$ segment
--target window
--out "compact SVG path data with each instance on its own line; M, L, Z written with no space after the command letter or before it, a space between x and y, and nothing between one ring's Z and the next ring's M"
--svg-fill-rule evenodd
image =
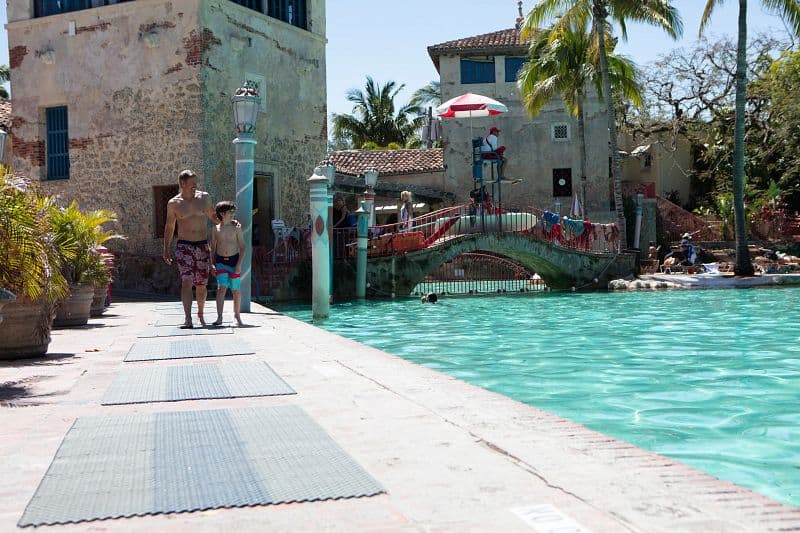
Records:
M238 4L244 7L263 13L263 4L261 0L232 0L233 2Z
M34 17L41 17L77 11L107 5L115 4L131 0L34 0Z
M69 148L68 125L68 115L66 106L49 108L45 109L46 130L47 180L69 179Z
M558 169L553 169L553 197L568 197L572 196L572 186L571 182L572 178L572 173L571 168L562 168Z
M505 57L505 82L516 82L517 80L518 74L522 67L527 62L527 58L523 57Z
M552 124L551 131L551 137L553 141L558 141L560 142L569 141L570 137L569 124L565 123L556 123Z
M154 216L154 238L164 238L164 229L166 221L167 204L169 200L178 194L179 188L177 184L171 185L153 186Z
M268 16L281 20L299 28L308 29L308 17L306 0L268 0ZM261 1L259 0L242 0L245 1Z
M461 73L461 84L491 83L495 83L495 76L494 57L490 60L481 60L461 59L460 63Z
M651 153L647 152L646 152L643 157L642 164L643 168L648 169L652 167L652 157Z

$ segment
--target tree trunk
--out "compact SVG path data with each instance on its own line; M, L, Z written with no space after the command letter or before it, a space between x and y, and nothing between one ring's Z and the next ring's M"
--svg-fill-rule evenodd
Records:
M603 87L603 97L606 103L609 134L609 147L611 159L611 176L613 183L615 206L620 242L623 250L628 247L622 192L621 173L617 137L615 113L611 88L605 42L605 22L608 14L605 5L605 0L593 0L593 26L598 39L599 56Z
M588 209L586 201L587 193L587 177L586 173L587 161L586 151L585 124L583 106L584 96L583 91L579 91L577 97L578 114L577 121L577 133L579 142L580 154L581 159L580 163L581 189L581 198L583 210L583 215L584 219L588 219Z
M744 163L746 108L747 74L746 54L747 38L747 0L739 0L738 33L736 80L735 115L735 128L733 172L733 185L736 252L736 263L734 269L735 274L741 276L752 276L754 271L749 254L744 202Z

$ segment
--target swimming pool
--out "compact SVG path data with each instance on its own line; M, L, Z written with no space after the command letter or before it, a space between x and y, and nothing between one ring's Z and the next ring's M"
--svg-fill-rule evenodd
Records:
M424 304L415 299L333 305L332 318L317 326L581 423L589 427L681 461L784 502L800 507L800 288L779 289L568 294L548 293L532 296L499 296L488 298L443 298L438 305ZM286 308L282 312L310 322L310 309Z

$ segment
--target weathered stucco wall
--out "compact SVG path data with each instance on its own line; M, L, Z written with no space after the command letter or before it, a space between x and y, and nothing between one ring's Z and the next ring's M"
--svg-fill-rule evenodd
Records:
M16 173L41 180L44 189L90 209L103 207L116 211L120 219L117 229L129 238L112 246L125 257L160 261L163 239L156 238L154 186L176 184L179 171L189 167L198 174L200 186L211 192L213 201L234 197L234 132L230 98L248 75L263 75L267 111L260 115L256 133L256 171L275 176L274 210L292 224L300 224L307 210L308 197L305 180L326 152L325 0L309 0L310 32L223 0L141 0L34 19L29 0L9 0L9 42L14 121L12 125L13 165ZM68 105L70 179L46 181L45 108ZM150 288L136 283L139 267L120 269L133 283L131 288Z
M140 0L132 2L9 24L9 43L27 50L11 67L14 121L13 126L14 150L13 165L16 172L41 180L46 191L63 196L65 200L77 199L82 207L93 209L102 207L114 210L120 218L118 230L128 236L127 242L114 244L115 249L146 254L160 254L161 240L155 238L153 185L175 184L179 170L187 167L201 170L201 101L198 69L181 67L194 52L185 39L198 25L195 0L156 1ZM70 176L68 180L46 181L44 108L60 105L68 106ZM75 35L69 35L69 21L75 21ZM46 58L50 49L53 59Z
M201 68L203 92L204 172L212 185L214 198L231 198L235 197L232 115L230 97L246 78L261 76L265 85L258 88L267 110L259 114L255 137L258 143L255 148L256 172L273 175L273 189L269 199L275 214L279 214L290 225L302 225L309 202L305 181L312 173L315 166L325 158L327 140L325 62L325 23L324 0L311 1L311 33L270 17L253 15L252 11L226 0L204 1L202 25L210 43Z
M504 56L495 56L495 84L460 84L460 56L440 56L440 65L443 99L446 100L467 92L471 92L495 98L508 106L510 112L498 116L472 119L472 138L486 135L493 124L501 129L500 144L506 146L507 161L505 175L511 178L522 178L524 182L504 189L504 203L508 205L532 205L545 208L553 206L552 169L557 168L572 168L572 191L582 195L580 179L580 152L577 134L577 122L567 111L559 97L548 104L537 117L531 118L523 106L515 83L505 83ZM608 175L607 121L604 104L594 96L590 96L585 107L587 150L587 198L592 220L599 222L611 221ZM443 135L449 190L465 200L472 184L470 119L443 119ZM553 141L550 127L555 123L569 124L569 141ZM562 213L568 209L568 198L562 198Z

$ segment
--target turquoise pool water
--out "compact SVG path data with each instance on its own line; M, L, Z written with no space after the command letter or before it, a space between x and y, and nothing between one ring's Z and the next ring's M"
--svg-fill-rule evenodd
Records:
M534 296L500 296L488 298L444 298L435 306L413 299L335 305L330 319L318 326L573 420L594 429L679 460L789 504L800 506L800 288L782 289L575 294L547 293ZM310 322L310 309L286 308L281 311Z

